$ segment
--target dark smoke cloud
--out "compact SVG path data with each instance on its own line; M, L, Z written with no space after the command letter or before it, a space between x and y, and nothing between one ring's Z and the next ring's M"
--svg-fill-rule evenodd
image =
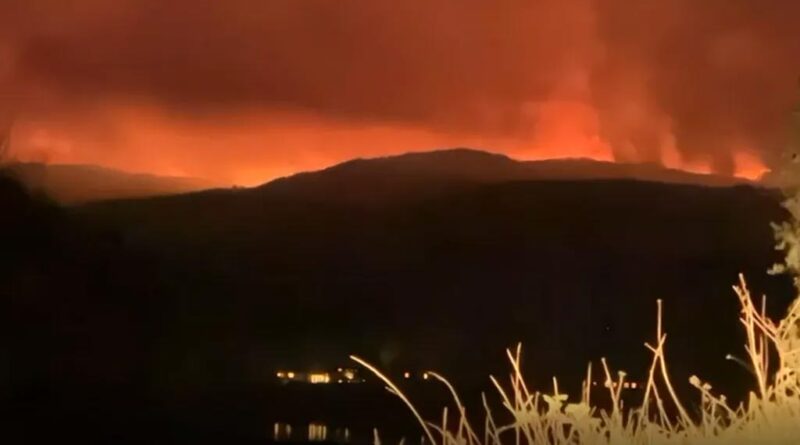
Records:
M597 117L599 136L611 146L618 159L659 160L666 146L673 146L689 159L708 159L718 172L733 172L733 150L756 150L765 160L777 155L785 140L787 112L792 108L800 65L800 3L796 0L457 0L225 0L4 0L0 18L0 62L7 62L0 79L14 91L5 95L7 105L42 113L140 101L154 103L166 112L187 117L250 112L308 111L328 119L352 122L387 122L445 131L470 131L509 137L530 137L552 121L553 104L583 104Z
M658 113L669 119L679 147L688 155L711 152L717 170L729 171L731 159L726 150L737 145L755 147L768 157L781 149L786 137L787 113L796 97L795 85L800 71L800 28L796 24L800 14L800 1L707 0L680 0L629 2L622 0L597 0L601 26L599 34L605 43L609 57L596 73L595 93L600 107L612 111L600 115L608 120L604 128L647 140L652 139L652 130L640 127L616 129L615 113L625 109L625 86L638 85L642 99L639 104L649 107L648 113ZM644 120L645 127L654 121Z

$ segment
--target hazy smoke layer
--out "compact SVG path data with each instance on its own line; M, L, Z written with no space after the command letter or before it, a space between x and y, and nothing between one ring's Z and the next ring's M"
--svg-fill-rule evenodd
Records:
M146 106L151 125L188 132L221 116L260 121L253 128L300 114L337 128L394 127L441 135L469 135L517 141L529 150L564 149L571 155L608 150L616 159L662 161L671 156L706 163L717 172L733 173L738 152L759 156L769 164L786 142L788 113L796 99L796 80L800 72L800 2L793 0L417 0L393 1L357 0L112 0L4 0L0 17L0 79L5 109L26 117L21 133L54 153L81 151L78 158L136 162L138 147L121 127L120 114L108 111ZM251 143L201 148L201 141L179 142L158 148L176 159L193 149L199 160L213 161L220 151L263 163L280 157L282 146L262 146L269 154L257 154ZM68 141L55 141L54 131L69 135ZM426 143L448 143L449 138L437 136ZM376 139L374 152L382 152L382 142Z

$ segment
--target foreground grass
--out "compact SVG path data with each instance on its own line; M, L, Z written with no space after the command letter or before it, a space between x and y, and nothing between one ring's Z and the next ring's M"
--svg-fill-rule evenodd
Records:
M700 395L700 416L690 416L673 388L664 351L666 337L661 324L661 303L659 299L655 343L645 345L653 354L641 406L624 408L621 396L626 377L624 372L613 373L602 359L602 374L611 399L611 408L601 409L591 399L592 368L588 368L579 403L569 403L567 395L559 392L556 379L551 393L530 391L524 380L521 369L520 348L507 352L512 368L510 384L505 386L492 376L491 380L512 420L508 425L497 423L484 396L485 420L479 431L468 420L465 408L452 385L439 374L428 372L450 390L457 408L455 419L448 419L447 408L440 422L426 422L408 398L379 370L358 357L351 357L385 382L389 391L399 396L417 418L423 430L425 441L433 445L500 445L504 444L579 445L716 445L729 444L800 445L800 179L794 166L784 174L790 181L784 190L788 197L783 203L790 216L789 221L773 225L777 249L785 253L784 261L774 266L770 273L791 275L798 295L782 320L775 322L766 315L763 302L760 309L755 305L743 276L733 288L741 306L740 320L746 333L746 350L755 382L746 400L734 407L723 395L715 393L711 385L694 376L689 379ZM377 432L374 441L379 445Z
M384 381L388 390L401 398L420 422L426 441L434 445L494 445L509 444L578 445L611 444L701 444L800 444L800 327L800 297L793 303L784 319L776 323L754 304L744 279L740 276L740 283L733 288L741 304L741 321L747 336L746 349L755 379L755 386L746 401L734 407L723 396L715 393L711 385L692 376L690 382L700 394L700 416L690 416L674 390L669 375L664 349L666 338L661 325L661 301L658 302L658 320L655 344L645 344L653 355L641 407L624 408L620 395L626 378L623 372L613 373L606 362L602 361L602 370L611 400L611 409L599 409L591 400L592 369L589 367L579 403L568 403L567 395L559 392L556 379L551 393L531 391L525 383L520 366L520 348L507 352L512 368L511 383L504 387L495 377L491 378L506 410L511 414L512 423L498 425L484 396L485 421L479 431L467 419L466 410L452 385L439 374L430 373L450 390L457 408L455 419L449 419L446 408L440 422L426 422L403 392L377 369L358 357L351 357ZM774 370L769 368L771 363L777 365Z

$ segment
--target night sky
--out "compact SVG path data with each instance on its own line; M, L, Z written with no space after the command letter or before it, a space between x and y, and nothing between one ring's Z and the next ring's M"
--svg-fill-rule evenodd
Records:
M293 172L323 167L350 158L456 146L478 147L526 159L581 156L607 160L660 162L673 167L752 177L773 163L786 143L788 112L797 101L797 80L800 70L800 3L796 0L392 0L1 0L0 15L0 114L15 116L14 153L18 159L62 163L93 163L126 170L201 177L250 185Z

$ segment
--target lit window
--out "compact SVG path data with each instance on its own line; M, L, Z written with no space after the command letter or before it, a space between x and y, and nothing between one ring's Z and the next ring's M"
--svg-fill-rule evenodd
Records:
M313 423L308 425L308 440L312 442L321 442L327 440L327 426L323 424L317 424Z
M291 426L287 424L279 423L275 423L273 430L273 437L274 441L279 442L284 442L291 438Z
M309 382L313 384L329 383L330 381L330 375L327 373L313 373L309 375Z

